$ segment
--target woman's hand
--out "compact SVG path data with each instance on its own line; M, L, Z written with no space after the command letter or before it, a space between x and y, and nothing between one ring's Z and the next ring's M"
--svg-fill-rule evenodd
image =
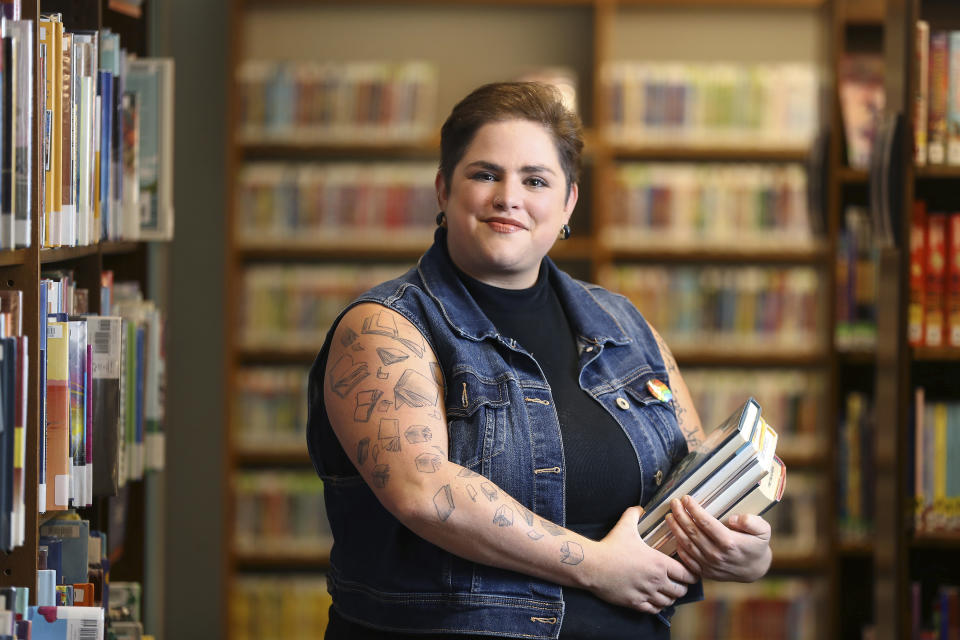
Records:
M597 596L611 603L648 613L657 613L685 594L689 584L696 582L697 577L679 562L651 548L644 543L637 530L637 524L643 511L639 506L627 509L616 525L597 545L599 552L590 568L591 582L589 589Z
M771 527L763 518L755 515L735 515L725 525L710 515L692 498L686 496L681 500L674 500L671 504L672 513L666 515L666 519L678 543L678 557L688 569L706 578L723 581L751 582L763 576L769 568L772 558L770 547Z

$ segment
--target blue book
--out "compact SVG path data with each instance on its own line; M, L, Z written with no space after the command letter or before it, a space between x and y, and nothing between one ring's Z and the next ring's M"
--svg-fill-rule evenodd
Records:
M112 212L110 195L111 191L111 152L113 121L113 75L110 71L100 70L98 74L98 95L100 99L100 116L101 122L99 158L100 176L100 189L99 200L101 215L100 228L98 232L101 239L107 239Z
M104 611L101 607L71 606L44 607L31 606L28 610L28 617L32 624L32 640L67 640L73 638L103 638L105 632Z
M41 543L43 538L60 540L61 552L61 571L58 577L58 584L70 585L88 582L89 521L79 520L53 519L45 523L40 527ZM50 557L48 554L48 567Z
M654 529L669 511L672 499L689 495L715 472L739 454L744 455L744 447L749 447L753 439L754 431L760 421L760 405L751 397L732 414L726 421L710 432L701 444L672 468L659 489L643 507L645 512L638 523L638 530L642 538Z
M39 360L38 364L40 380L38 399L39 407L41 432L38 438L38 486L37 505L46 505L46 415L46 382L47 378L46 363L46 321L42 321L42 326L39 332ZM39 287L39 306L41 319L45 317L48 304L47 289L45 282L41 281Z

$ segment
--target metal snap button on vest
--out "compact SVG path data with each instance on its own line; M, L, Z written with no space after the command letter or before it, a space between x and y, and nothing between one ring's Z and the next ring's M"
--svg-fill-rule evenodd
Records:
M657 470L656 474L655 475L655 482L657 486L660 486L663 480L663 474L662 470Z
M622 410L627 410L630 406L627 400L622 397L617 397L616 402L617 406Z

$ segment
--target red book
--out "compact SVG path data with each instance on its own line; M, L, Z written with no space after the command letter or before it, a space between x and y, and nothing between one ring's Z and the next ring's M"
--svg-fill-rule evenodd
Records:
M925 345L929 347L942 347L944 343L944 324L945 306L947 218L945 213L928 214L927 227L927 244L926 279L924 324Z
M960 212L949 215L948 234L946 304L947 315L946 320L947 343L952 347L960 347Z
M908 317L908 341L911 346L922 346L924 342L924 309L925 275L926 207L924 201L915 201L913 209L910 231L910 258Z

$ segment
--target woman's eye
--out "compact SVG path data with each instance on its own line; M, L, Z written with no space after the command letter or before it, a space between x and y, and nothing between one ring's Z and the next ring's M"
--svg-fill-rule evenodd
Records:
M530 186L537 187L544 187L548 186L547 182L541 178L537 177L530 177L527 181Z

